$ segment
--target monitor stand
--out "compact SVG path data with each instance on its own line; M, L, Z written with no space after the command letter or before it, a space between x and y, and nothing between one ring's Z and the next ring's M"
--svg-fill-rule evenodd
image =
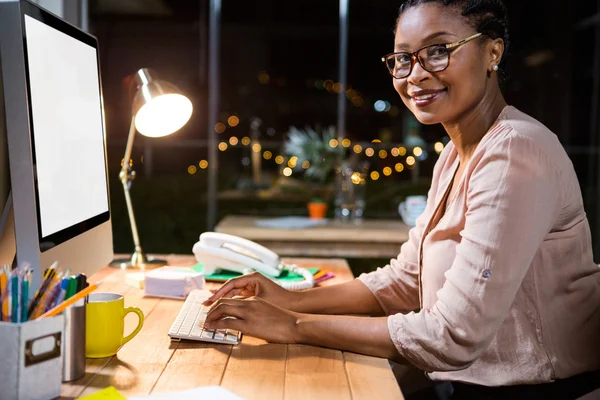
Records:
M12 196L10 192L0 218L0 266L7 264L13 266L16 261L16 245L14 219L14 211L12 205Z

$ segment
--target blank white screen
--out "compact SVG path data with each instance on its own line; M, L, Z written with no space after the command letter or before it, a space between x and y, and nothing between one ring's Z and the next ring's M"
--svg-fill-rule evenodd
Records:
M25 25L30 83L35 154L37 167L37 176L42 238L108 211L107 183L104 150L104 136L96 49L28 16L25 16Z

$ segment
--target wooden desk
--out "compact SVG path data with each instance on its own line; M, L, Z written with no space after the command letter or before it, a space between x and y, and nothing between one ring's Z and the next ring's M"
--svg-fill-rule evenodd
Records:
M255 223L260 219L266 219L266 217L241 216L229 215L219 222L214 231L243 237L261 244L283 256L362 258L393 258L399 254L401 245L408 240L409 227L399 220L372 220L366 219L359 223L331 220L325 225L303 229L279 229L259 227Z
M114 386L124 395L138 395L190 389L195 387L219 385L248 400L255 399L403 399L402 395L387 360L313 346L272 344L249 336L244 336L241 344L236 346L190 342L171 342L167 332L182 305L182 301L142 297L142 291L124 284L124 271L106 267L90 278L94 281L104 279L100 291L124 293L126 306L138 306L145 314L145 323L140 333L120 350L117 356L104 359L87 360L86 375L79 380L62 386L62 399L72 399L95 392L110 385ZM336 278L322 283L329 285L353 279L346 261L337 259L292 259L294 263L304 266L315 266L335 272ZM190 256L169 256L170 265L192 265L196 261ZM137 317L127 318L125 326L126 333L132 331L137 323Z

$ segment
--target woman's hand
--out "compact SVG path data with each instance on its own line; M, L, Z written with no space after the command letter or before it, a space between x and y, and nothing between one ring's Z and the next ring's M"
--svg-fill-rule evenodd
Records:
M233 329L252 336L266 340L273 343L296 343L298 314L278 307L260 298L252 296L246 299L222 299L217 301L208 313L204 326L209 329Z
M217 290L212 290L213 294L204 304L210 306L221 298L228 299L235 297L240 297L247 298L252 296L261 298L282 308L289 309L293 303L294 299L297 295L297 293L284 289L268 278L257 272L234 278L229 280Z

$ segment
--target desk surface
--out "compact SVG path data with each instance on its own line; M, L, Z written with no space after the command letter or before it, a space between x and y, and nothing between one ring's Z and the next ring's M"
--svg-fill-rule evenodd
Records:
M120 350L117 356L101 359L87 359L86 374L81 380L62 385L62 399L71 399L90 394L110 385L114 386L125 395L138 395L190 389L195 387L219 385L246 399L403 399L387 360L313 346L272 344L249 336L244 336L241 344L236 346L189 342L171 342L167 332L182 305L181 301L143 297L142 291L124 284L124 271L107 267L90 277L92 281L104 279L100 291L124 293L126 306L138 306L145 314L145 324L140 333ZM353 278L346 261L337 259L293 259L294 264L318 267L335 272L337 278L321 283L325 285L339 283ZM192 265L195 261L189 256L169 256L170 265ZM131 332L137 323L137 317L127 317L125 325L126 333Z
M281 255L298 255L316 257L341 257L345 258L354 257L364 258L373 257L396 257L400 250L400 246L408 240L409 227L398 219L374 220L366 219L356 223L330 220L326 224L310 228L296 229L288 229L266 228L257 226L256 221L270 218L262 217L229 215L219 222L215 231L243 237L261 244Z

